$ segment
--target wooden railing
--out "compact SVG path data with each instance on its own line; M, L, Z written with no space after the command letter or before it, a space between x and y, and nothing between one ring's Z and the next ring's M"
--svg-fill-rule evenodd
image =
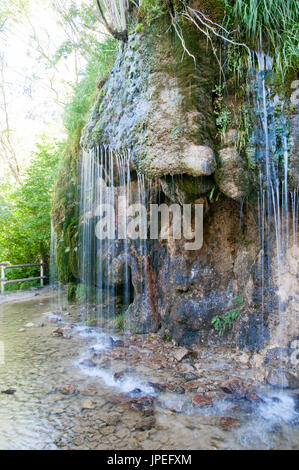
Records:
M11 284L20 282L31 281L40 280L40 286L43 287L44 283L45 276L44 275L44 264L42 260L39 264L35 264L15 265L10 265L10 264L6 262L0 263L1 271L1 276L0 280L1 286L1 294L4 294L5 290L5 285L7 284ZM22 279L8 280L5 277L5 270L9 269L20 268L38 267L39 266L40 268L40 275L41 276Z

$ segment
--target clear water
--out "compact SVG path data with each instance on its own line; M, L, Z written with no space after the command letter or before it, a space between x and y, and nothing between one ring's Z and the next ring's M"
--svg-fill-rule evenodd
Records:
M113 357L106 334L95 328L91 328L78 323L78 311L74 307L64 314L64 321L77 325L71 329L71 339L52 337L52 331L58 326L63 327L66 323L54 324L45 322L54 300L38 296L29 301L0 305L0 339L5 344L5 363L0 365L0 390L17 389L14 395L0 394L0 449L196 449L299 448L298 414L295 410L294 400L290 394L264 389L259 390L264 402L249 412L247 408L225 400L215 400L212 408L197 410L191 405L192 394L158 393L153 390L147 381L162 382L173 379L174 370L150 368L146 360L150 352L141 346L139 351L130 353L146 358L134 366L134 373L130 373L122 383L113 378L114 373L125 368L126 362ZM154 424L147 430L140 429L140 423L149 418L110 400L116 393L133 391L137 387L154 397ZM227 376L239 374L244 377L251 372L241 369L236 371L233 363L221 352L218 357L207 350L202 356L202 365L207 377L222 379ZM79 363L90 354L91 350L111 356L111 363L100 368L86 368ZM241 426L225 432L219 425L220 416L230 416L240 418ZM81 392L65 396L58 390L65 385L73 386ZM83 409L85 400L92 401L92 409ZM36 324L45 323L43 327L25 327L28 322ZM174 406L183 412L177 413L169 410Z

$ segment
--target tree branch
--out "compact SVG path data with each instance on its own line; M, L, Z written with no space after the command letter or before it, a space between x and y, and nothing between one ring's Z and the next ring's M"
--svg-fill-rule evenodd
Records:
M128 35L127 30L122 31L118 31L112 28L110 24L108 22L104 14L104 12L100 2L100 0L97 0L97 4L101 15L105 26L108 31L112 36L118 40L127 41L128 37Z

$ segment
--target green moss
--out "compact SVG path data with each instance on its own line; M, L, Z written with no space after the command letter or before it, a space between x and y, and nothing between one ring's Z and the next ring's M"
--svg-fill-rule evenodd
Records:
M161 17L168 13L168 4L167 0L143 0L142 4L139 8L137 14L137 18L139 23L143 23L148 25L151 24Z

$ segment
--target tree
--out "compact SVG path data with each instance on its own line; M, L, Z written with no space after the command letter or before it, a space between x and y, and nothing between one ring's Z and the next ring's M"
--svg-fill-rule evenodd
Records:
M0 200L0 259L14 263L33 263L38 262L41 258L47 261L49 256L49 250L51 227L50 215L51 207L51 201L54 183L57 173L58 163L61 150L61 145L47 142L45 138L37 145L38 149L32 157L31 164L22 176L22 181L16 188L6 185L2 188L1 192L2 196Z

